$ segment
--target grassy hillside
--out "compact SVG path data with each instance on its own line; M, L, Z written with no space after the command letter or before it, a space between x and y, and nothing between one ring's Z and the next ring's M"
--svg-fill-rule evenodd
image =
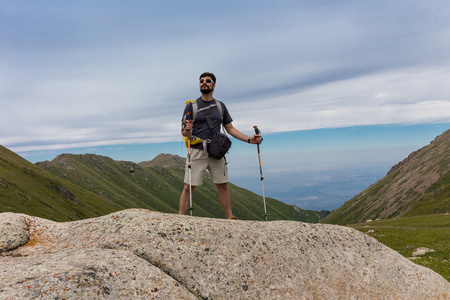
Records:
M397 251L402 255L418 264L429 268L440 274L450 282L450 214L446 214L432 215L398 218L400 219L381 220L367 223L348 225L370 235L389 247ZM413 258L411 257L414 250L421 247L426 247L435 251Z
M344 204L325 218L320 222L335 224L350 224L378 219L387 219L399 217L446 213L450 211L450 131L449 129L428 145L412 153L404 160L393 167L386 176Z
M115 161L110 158L93 154L79 155L63 154L51 161L40 162L35 165L57 176L65 179L80 187L102 196L116 203L125 208L141 208L172 213L177 212L175 205L179 196L179 191L174 188L170 182L174 180L171 174L164 169L154 170L147 170L132 162ZM134 172L130 173L132 168Z
M185 159L180 157L167 154L162 154L151 161L138 163L119 161L115 161L110 158L91 154L79 155L63 154L51 161L37 163L38 166L57 176L65 179L92 192L103 196L126 208L137 207L177 214L179 199L183 185ZM230 183L229 188L232 204L233 212L238 219L253 220L263 220L262 214L264 213L262 197L244 189L238 187ZM224 218L224 214L218 200L216 188L210 177L206 176L203 186L196 188L193 198L194 212L195 216ZM297 210L292 206L268 197L266 201L270 220L294 220L310 222L317 222L324 216L320 213L313 211Z
M121 206L110 201L105 198L87 191L47 172L41 169L14 153L0 145L0 212L18 212L49 219L57 221L68 221L99 216L123 209Z

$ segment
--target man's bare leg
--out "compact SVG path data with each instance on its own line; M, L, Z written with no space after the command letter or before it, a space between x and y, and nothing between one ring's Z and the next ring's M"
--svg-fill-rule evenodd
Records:
M185 184L181 195L180 197L179 210L179 214L185 215L190 205L190 191L189 184ZM191 186L192 193L194 191L195 187L196 186Z
M224 211L226 219L230 219L233 217L230 198L227 186L227 182L223 184L216 184L216 185L218 192L219 201Z

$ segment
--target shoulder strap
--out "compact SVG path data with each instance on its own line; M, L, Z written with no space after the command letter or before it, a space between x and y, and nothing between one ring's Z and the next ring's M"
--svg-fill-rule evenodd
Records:
M187 106L190 102L192 106L192 119L191 117L192 123L193 123L196 117L198 110L198 102L197 104L196 100L187 100L186 103ZM186 116L184 116L182 121L184 125L186 121Z
M191 103L192 107L192 123L194 123L196 116L199 111L202 111L210 108L216 106L220 114L221 118L221 123L223 123L223 110L222 105L220 101L214 98L215 104L212 104L208 106L204 107L199 110L198 107L198 102L195 100L188 100L186 101L186 105L190 103Z
M214 98L214 100L216 104L216 105L221 117L221 123L223 123L223 112L222 105L220 101Z
M214 132L214 128L210 117L208 113L206 116L205 114L206 121L207 119L208 127L209 127L211 132L213 135L214 136L217 134Z
M194 122L195 119L198 111L198 104L196 100L191 100L192 106L192 121Z
M200 109L200 111L206 109L216 106L220 114L221 118L221 123L220 128L221 126L225 135L227 134L223 125L223 110L222 105L220 101L214 98L215 104L211 104L211 105L202 109ZM208 125L214 136L215 134L214 130L213 132L213 127L211 119L208 113L205 116L207 120Z

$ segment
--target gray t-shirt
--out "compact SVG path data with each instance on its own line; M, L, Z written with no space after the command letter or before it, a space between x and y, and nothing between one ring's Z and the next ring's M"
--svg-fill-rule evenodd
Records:
M207 122L206 115L209 114L214 128L214 132L219 132L221 124L221 118L220 113L217 107L212 107L208 109L201 111L200 110L205 107L209 106L210 104L214 104L214 101L208 102L203 101L200 97L196 100L198 107L198 111L194 123L192 134L194 136L203 139L208 139L212 138L212 134L209 127ZM226 125L232 122L233 120L226 107L220 100L219 103L222 107L223 113L223 125ZM183 115L184 117L188 112L192 112L192 104L191 102L186 105ZM192 145L193 149L194 148L202 149L202 144Z

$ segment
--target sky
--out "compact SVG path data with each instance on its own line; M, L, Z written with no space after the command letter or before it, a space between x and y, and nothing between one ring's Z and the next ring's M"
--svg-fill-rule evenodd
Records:
M259 127L265 139L261 147L267 195L308 209L334 209L384 175L391 166L425 145L450 127L450 1L220 1L114 1L0 1L0 144L33 162L52 159L60 153L93 153L136 162L149 160L160 153L187 154L181 143L180 124L185 101L199 97L198 76L205 71L214 72L218 78L214 95L226 104L234 120L232 125L250 136L254 124ZM235 140L230 155L230 181L259 193L262 188L255 164L256 148Z

